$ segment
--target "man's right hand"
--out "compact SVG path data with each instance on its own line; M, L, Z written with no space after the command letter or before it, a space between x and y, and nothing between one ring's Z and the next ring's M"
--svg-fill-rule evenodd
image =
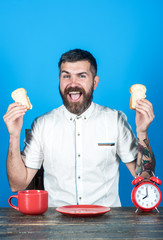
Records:
M27 107L22 105L23 104L17 103L13 103L11 104L10 104L5 115L3 117L5 123L7 127L8 131L10 135L10 137L19 137L22 128L23 122L23 117L26 111L27 111Z

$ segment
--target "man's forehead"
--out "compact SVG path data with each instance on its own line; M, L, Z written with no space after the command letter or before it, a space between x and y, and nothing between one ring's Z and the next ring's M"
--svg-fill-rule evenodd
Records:
M90 70L90 65L89 61L78 61L74 62L65 62L61 64L60 70L61 74L63 72L75 73L74 74L76 73L83 72L89 72Z

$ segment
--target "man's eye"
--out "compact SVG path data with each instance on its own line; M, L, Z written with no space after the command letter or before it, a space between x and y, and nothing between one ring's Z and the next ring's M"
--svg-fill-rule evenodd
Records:
M86 75L80 75L80 78L86 78Z
M68 75L64 75L63 78L70 78L70 76Z

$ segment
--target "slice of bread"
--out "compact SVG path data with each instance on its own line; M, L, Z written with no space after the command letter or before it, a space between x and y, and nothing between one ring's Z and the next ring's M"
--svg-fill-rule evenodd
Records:
M145 94L147 90L145 86L141 84L135 84L131 86L129 92L131 93L130 102L130 109L135 110L136 108L136 101L140 99L145 98L146 96Z
M32 104L31 104L28 96L27 95L27 91L23 88L20 88L16 89L16 90L12 92L11 96L15 102L18 102L22 104L23 105L27 106L27 110L32 109Z

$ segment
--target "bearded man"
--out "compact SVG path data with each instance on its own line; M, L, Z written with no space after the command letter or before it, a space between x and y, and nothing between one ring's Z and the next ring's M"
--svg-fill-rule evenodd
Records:
M136 112L136 119L137 139L134 135L124 113L96 104L92 101L93 97L93 92L97 87L99 80L97 73L97 64L95 59L90 52L79 49L75 49L67 52L62 55L59 62L59 90L63 101L63 105L36 119L33 124L28 138L27 136L25 147L22 153L20 151L20 134L23 122L23 117L27 109L19 103L14 103L10 105L4 117L9 133L10 137L9 149L7 161L7 169L9 181L12 191L17 191L25 189L29 184L43 163L44 171L44 186L49 194L49 206L57 207L65 205L86 204L95 204L113 207L117 207L121 206L118 190L119 176L119 166L120 160L125 163L132 175L135 177L139 174L148 178L154 170L155 160L152 152L147 134L147 130L154 117L152 104L148 100L144 99L137 101ZM143 167L146 166L148 161L148 169Z

